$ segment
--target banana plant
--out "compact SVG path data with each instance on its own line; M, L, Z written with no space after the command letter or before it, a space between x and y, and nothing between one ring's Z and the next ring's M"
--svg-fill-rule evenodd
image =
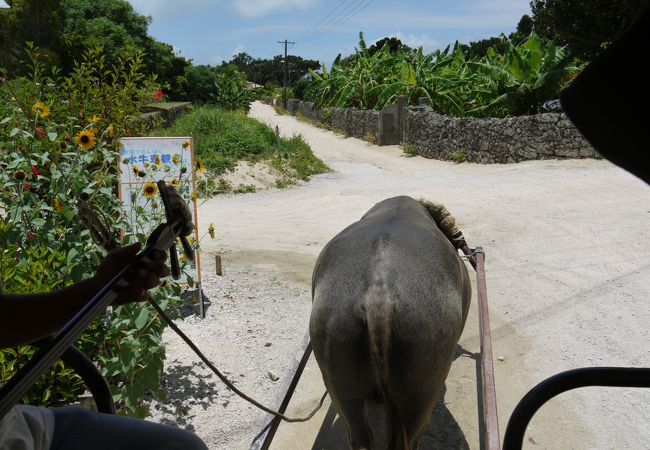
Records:
M506 37L502 35L507 44L506 51L501 55L492 48L488 49L487 55L480 60L468 62L468 66L476 71L482 80L480 86L485 95L481 100L483 104L467 111L468 116L497 116L533 114L539 112L544 102L557 96L562 87L567 75L573 73L578 69L570 60L564 47L558 47L551 41L544 43L534 32L518 46L513 45Z

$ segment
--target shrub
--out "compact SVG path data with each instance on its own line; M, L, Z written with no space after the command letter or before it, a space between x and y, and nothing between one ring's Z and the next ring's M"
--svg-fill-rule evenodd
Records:
M410 144L405 144L401 146L403 152L408 155L412 156L416 156L419 154L417 148L414 146Z
M256 192L256 188L254 185L250 184L241 184L237 186L237 188L233 191L236 193L252 193Z
M465 162L469 159L468 158L466 153L462 151L455 151L450 153L450 159L455 162L460 164L461 163Z
M228 76L224 74L217 76L215 83L216 91L214 97L214 103L222 108L230 110L241 110L248 112L251 104L255 96L254 92L247 87L245 80L237 76Z
M329 170L326 165L316 158L302 137L296 136L290 139L280 138L280 152L278 152L275 132L267 125L248 117L242 111L227 111L213 106L206 106L196 108L180 117L168 128L154 130L151 134L173 136L193 136L195 153L201 157L209 173L202 176L197 188L200 195L208 196L219 191L209 179L228 170L234 169L238 160L258 161L271 159L274 167L285 173L291 172L291 176L307 180L311 175Z
M117 195L117 149L119 136L142 133L147 125L138 119L142 104L158 91L158 86L141 76L142 52L129 50L111 64L107 63L100 48L88 50L70 75L61 77L56 69L46 74L40 62L40 51L28 46L30 75L6 82L0 101L0 210L0 269L2 288L5 292L21 293L54 290L93 274L106 249L119 244L121 232L126 229L125 217ZM120 412L141 416L147 413L139 402L145 390L159 394L159 378L164 358L161 335L164 324L146 305L130 305L116 308L108 325L98 319L77 343L98 364L110 385ZM51 406L68 400L82 389L75 377L63 365L58 365L24 400ZM14 373L17 366L31 350L21 348L4 350L0 353L1 383ZM170 283L151 292L163 307L169 306L168 296L181 294L178 285ZM140 224L157 223L161 217L161 210L148 213L144 210L134 212ZM143 231L125 238L125 242L144 241Z

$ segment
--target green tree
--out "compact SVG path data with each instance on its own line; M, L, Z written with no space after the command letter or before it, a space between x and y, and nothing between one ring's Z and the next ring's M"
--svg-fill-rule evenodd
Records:
M648 4L647 0L533 0L530 4L532 9L534 29L540 36L552 40L558 44L567 46L570 55L587 62L595 58L625 27L629 22L644 6Z
M532 17L526 14L521 17L515 32L511 33L508 37L511 42L516 45L520 44L524 41L530 36L533 31L534 27L534 23Z
M179 95L179 100L192 101L202 103L206 103L210 101L215 92L215 85L217 74L215 68L208 65L193 65L185 68L184 76L186 80L186 84Z
M385 44L388 45L390 53L395 53L400 50L407 52L413 50L408 46L402 43L401 40L395 37L384 37L376 42L368 48L368 54L372 55L383 48Z
M239 53L230 60L221 64L221 67L232 65L236 66L239 71L246 74L247 80L262 85L270 83L283 87L284 79L284 58L281 54L269 59L256 59L245 53ZM320 62L313 60L307 60L295 55L288 55L287 59L289 70L289 80L291 85L296 83L312 70L320 69Z
M489 48L493 48L499 52L503 52L506 47L505 41L498 37L492 37L484 39L477 41L471 41L469 45L461 44L461 48L467 55L469 59L476 58L484 57L486 55Z
M480 58L486 56L489 48L493 48L500 53L504 53L508 47L506 41L499 37L492 37L476 41L472 41L469 45L461 44L461 48L467 55L469 59L476 58ZM523 15L520 20L515 31L508 36L509 40L516 45L527 39L533 30L533 19L528 15Z
M4 67L12 73L16 73L26 69L20 65L20 61L25 60L25 42L32 42L41 49L41 56L51 64L58 64L62 61L60 57L64 47L63 39L64 13L63 0L5 0L9 8L0 10L0 67Z

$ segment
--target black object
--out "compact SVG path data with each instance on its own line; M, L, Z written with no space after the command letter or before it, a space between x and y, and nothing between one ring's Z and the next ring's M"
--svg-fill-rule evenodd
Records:
M513 411L506 428L503 443L503 450L516 450L521 449L526 429L530 420L540 407L547 401L563 392L577 388L592 386L623 387L650 388L650 368L600 367L591 367L571 370L557 374L539 383L522 398Z
M645 65L645 61L650 53L650 7L646 7L627 30L586 68L560 96L562 107L569 118L583 135L603 157L650 183L650 73Z

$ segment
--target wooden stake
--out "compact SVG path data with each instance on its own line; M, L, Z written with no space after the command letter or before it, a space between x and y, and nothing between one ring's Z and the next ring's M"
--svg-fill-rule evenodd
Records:
M223 275L222 268L222 266L221 255L215 255L215 265L216 275L220 275L219 276Z

